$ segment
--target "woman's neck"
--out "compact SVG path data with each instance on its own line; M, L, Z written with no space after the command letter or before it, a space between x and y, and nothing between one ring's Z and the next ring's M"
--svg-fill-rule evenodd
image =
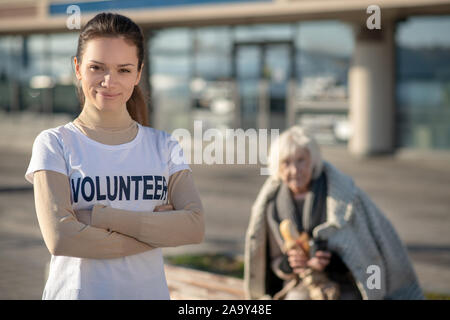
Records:
M102 112L94 107L90 107L85 105L81 113L73 122L80 130L83 133L88 137L103 144L112 145L117 145L126 143L132 141L137 136L138 130L138 123L132 119L124 107L124 113Z
M294 193L292 194L294 199L297 200L302 200L306 198L307 192L308 191L301 193Z
M113 111L103 111L99 110L94 106L90 106L85 104L81 113L79 114L78 119L86 126L92 128L104 129L109 130L120 130L128 128L135 123L129 114L126 108L122 108L121 112Z
M309 184L305 187L301 188L294 188L296 189L290 188L291 193L295 200L301 200L305 198L307 194L310 190L311 183L307 183Z

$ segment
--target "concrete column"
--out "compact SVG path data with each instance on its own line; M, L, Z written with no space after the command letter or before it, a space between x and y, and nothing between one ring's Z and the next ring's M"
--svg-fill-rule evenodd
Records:
M365 25L356 30L355 48L349 73L349 116L353 133L349 143L349 149L352 154L363 156L392 152L394 148L395 91L394 82L395 69L394 58L394 23L382 22L380 30L368 30Z

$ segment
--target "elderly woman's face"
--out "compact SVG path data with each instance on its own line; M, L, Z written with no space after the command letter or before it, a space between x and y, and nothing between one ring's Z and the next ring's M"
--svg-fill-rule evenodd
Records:
M287 184L290 190L295 194L300 194L306 192L310 183L312 175L311 158L309 152L305 149L297 149L297 152L292 156L281 161L279 171L280 169L280 176L283 182Z

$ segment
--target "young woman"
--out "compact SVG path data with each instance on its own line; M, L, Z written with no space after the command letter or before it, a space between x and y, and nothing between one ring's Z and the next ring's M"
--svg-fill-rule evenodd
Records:
M51 254L49 275L42 299L170 299L165 277L161 247L200 243L204 235L203 208L192 178L191 170L184 160L181 148L167 133L146 126L147 109L138 85L142 72L144 56L144 43L141 29L128 18L117 14L101 13L88 22L80 33L77 52L73 60L77 78L81 84L80 95L83 110L74 121L58 127L42 131L34 141L31 160L24 178L34 184L36 212L45 243Z

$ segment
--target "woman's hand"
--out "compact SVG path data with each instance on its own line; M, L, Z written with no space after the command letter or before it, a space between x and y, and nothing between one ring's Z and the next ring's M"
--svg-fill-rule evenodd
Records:
M299 274L303 273L306 268L309 267L317 271L323 271L330 262L331 253L327 251L317 251L314 257L310 258L309 261L303 250L299 248L295 248L287 251L289 264L293 270L294 273Z
M74 210L75 216L76 214L76 219L80 222L86 225L91 225L91 217L92 213L91 210Z
M154 212L170 211L174 210L174 209L173 205L169 204L164 204L166 205L160 205L155 207L153 211Z
M315 256L308 260L307 265L311 268L317 271L324 271L325 267L330 263L331 253L327 251L317 251L315 255Z
M298 274L304 271L307 266L307 262L308 260L306 255L302 249L298 248L294 248L287 251L289 265L293 270L294 273Z

